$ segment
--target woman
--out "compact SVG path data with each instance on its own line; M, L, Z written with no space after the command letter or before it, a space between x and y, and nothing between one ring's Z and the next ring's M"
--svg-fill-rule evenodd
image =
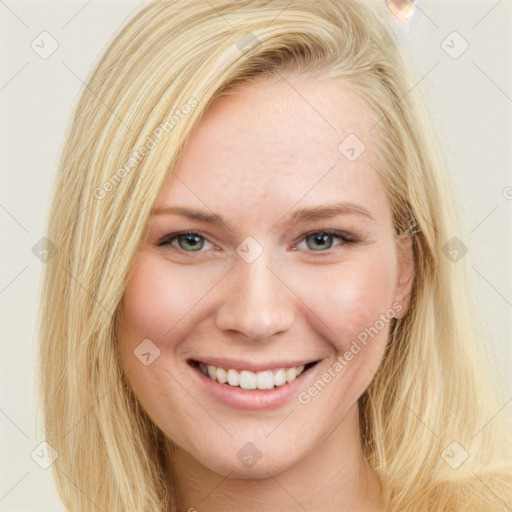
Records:
M126 25L101 60L77 107L54 193L47 237L58 247L44 277L39 374L46 440L59 454L53 468L60 495L69 510L282 510L391 511L508 510L512 508L512 471L510 442L497 391L491 387L472 314L464 300L462 266L446 256L446 243L457 231L441 161L390 30L368 5L356 0L207 2L178 0L149 3Z

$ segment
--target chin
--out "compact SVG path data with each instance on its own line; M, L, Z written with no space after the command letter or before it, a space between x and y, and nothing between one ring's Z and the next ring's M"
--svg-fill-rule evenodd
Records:
M231 479L250 480L258 480L267 478L271 475L276 475L294 466L300 458L295 450L290 447L288 451L289 458L284 454L269 446L265 448L258 449L249 442L245 442L240 449L236 449L234 444L229 449L218 454L210 454L207 458L203 457L196 460L202 465L214 472Z

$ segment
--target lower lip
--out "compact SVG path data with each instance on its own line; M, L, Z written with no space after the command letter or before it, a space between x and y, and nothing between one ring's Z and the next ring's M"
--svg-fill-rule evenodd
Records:
M199 369L188 365L202 386L215 398L222 403L232 408L243 410L270 410L279 408L286 404L292 397L297 395L300 388L308 383L315 375L320 363L318 363L301 374L293 381L269 390L246 390L226 384L222 384L204 375Z

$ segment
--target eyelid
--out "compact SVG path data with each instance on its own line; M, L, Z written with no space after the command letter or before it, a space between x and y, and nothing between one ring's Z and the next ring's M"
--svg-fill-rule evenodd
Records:
M337 229L315 229L308 232L303 233L298 237L294 243L305 240L305 239L314 234L328 234L342 239L348 242L353 242L357 241L356 237L350 233L346 231Z
M302 234L293 242L294 248L299 243L304 241L310 236L316 234L327 234L340 239L340 243L328 249L316 251L312 250L306 250L306 252L319 255L328 255L337 251L336 248L344 245L357 243L359 240L356 236L344 230L328 229L315 229ZM171 245L172 242L176 240L181 236L190 235L194 235L204 239L208 243L216 247L214 243L209 240L209 235L206 235L198 230L182 230L184 231L172 232L167 234L160 238L156 243L156 247L163 247L170 246L177 250L180 254L190 254L197 257L202 253L207 252L202 250L194 251L186 251Z
M209 236L205 234L200 231L194 230L183 230L185 231L172 232L165 235L158 240L155 245L158 247L170 246L172 241L177 240L180 236L191 235L195 235L200 237L204 239L208 243L214 246L216 245L210 241ZM205 252L203 251L181 251L185 253L191 254L195 252Z

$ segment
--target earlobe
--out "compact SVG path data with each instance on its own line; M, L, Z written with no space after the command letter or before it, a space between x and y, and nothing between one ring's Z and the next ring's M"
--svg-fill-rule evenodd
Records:
M414 277L414 260L412 239L409 239L406 243L398 245L397 251L398 261L398 270L396 287L395 292L395 302L398 302L402 306L399 313L395 314L395 318L402 318L408 310Z

